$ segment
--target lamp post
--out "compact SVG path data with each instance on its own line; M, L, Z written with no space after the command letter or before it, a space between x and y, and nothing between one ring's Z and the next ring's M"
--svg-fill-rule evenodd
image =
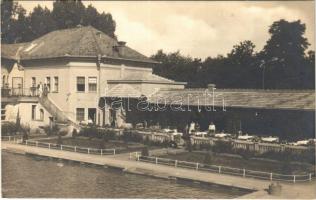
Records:
M271 59L267 61L261 60L261 65L260 63L259 68L263 68L262 75L262 89L265 89L265 72L266 64L279 60L277 57L275 57L271 58ZM282 61L285 59L280 59L280 61Z

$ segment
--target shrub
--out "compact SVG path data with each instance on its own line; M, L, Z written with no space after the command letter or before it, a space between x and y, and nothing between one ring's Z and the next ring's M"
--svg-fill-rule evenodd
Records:
M202 150L206 150L207 151L211 150L212 146L210 144L204 143L200 145L200 149Z
M287 149L285 151L281 152L269 151L264 153L260 155L260 157L272 159L285 162L285 164L292 161L305 162L312 164L315 164L315 149L312 148L307 150L297 153L291 151Z
M72 138L76 138L78 134L77 129L74 128L72 132Z
M211 164L213 159L212 155L210 154L212 153L207 153L206 155L205 153L204 162L206 164Z
M249 150L245 149L236 149L235 152L236 154L240 155L246 160L247 160L255 156L255 153Z
M65 136L69 133L65 130L62 131L61 132L60 130L59 135L64 136Z
M2 122L1 125L1 134L4 136L15 135L18 130L18 128L16 124L17 123L11 122Z
M148 147L144 147L141 152L141 155L144 156L149 156L149 152Z
M225 141L217 140L212 148L212 152L213 151L217 153L232 153L233 151L233 146L231 142L229 141Z
M62 145L63 143L63 141L61 135L58 135L57 143L58 145Z

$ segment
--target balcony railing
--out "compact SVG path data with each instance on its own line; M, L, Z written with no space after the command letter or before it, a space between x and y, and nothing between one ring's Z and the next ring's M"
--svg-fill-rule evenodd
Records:
M37 87L23 88L16 88L2 87L1 89L1 93L2 97L18 97L22 96L31 97L35 97L39 96L39 89L38 91Z

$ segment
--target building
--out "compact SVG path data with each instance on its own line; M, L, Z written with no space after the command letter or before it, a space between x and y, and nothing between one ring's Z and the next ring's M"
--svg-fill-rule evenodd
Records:
M32 128L49 124L56 121L74 124L89 120L98 125L110 124L110 111L98 106L100 97L106 96L109 91L127 90L130 94L135 95L136 90L142 95L147 95L160 88L184 88L185 83L181 83L166 79L152 74L152 69L157 63L127 46L125 42L118 41L90 26L54 31L30 42L18 44L2 44L1 67L2 89L2 120L15 121L19 114L22 124L27 124ZM47 95L41 95L47 87Z
M43 36L31 42L18 44L3 44L1 57L2 99L2 120L15 121L20 118L21 123L29 125L33 130L41 126L51 125L56 122L75 126L80 123L89 121L101 126L110 125L124 128L125 123L134 124L144 122L149 125L174 126L181 130L191 121L199 122L201 129L205 129L210 122L214 122L218 130L234 133L241 131L252 134L259 134L278 135L285 138L290 136L294 138L305 137L313 137L315 129L315 92L311 90L302 91L290 90L272 90L216 89L214 85L209 84L209 88L191 89L185 89L185 83L173 81L156 75L152 73L152 68L159 64L127 46L125 42L118 41L90 26L54 31ZM120 106L113 108L113 102ZM147 109L139 109L139 105Z

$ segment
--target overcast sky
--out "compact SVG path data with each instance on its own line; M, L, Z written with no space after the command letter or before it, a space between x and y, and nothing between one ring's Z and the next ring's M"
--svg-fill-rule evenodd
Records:
M291 21L300 19L306 26L306 36L311 44L310 49L314 49L315 42L314 39L314 1L294 2L296 1L286 2L277 1L269 2L214 2L210 1L196 2L179 2L145 1L135 2L125 1L121 2L83 1L86 6L92 4L100 12L110 12L117 24L116 31L119 40L126 41L129 46L148 56L161 49L167 52L179 50L185 55L196 57L204 58L208 56L226 55L232 48L236 44L244 40L251 40L256 46L256 50L260 51L269 37L268 30L269 26L275 21L281 19L285 19ZM51 9L53 2L49 1L21 1L20 4L30 12L38 3Z

